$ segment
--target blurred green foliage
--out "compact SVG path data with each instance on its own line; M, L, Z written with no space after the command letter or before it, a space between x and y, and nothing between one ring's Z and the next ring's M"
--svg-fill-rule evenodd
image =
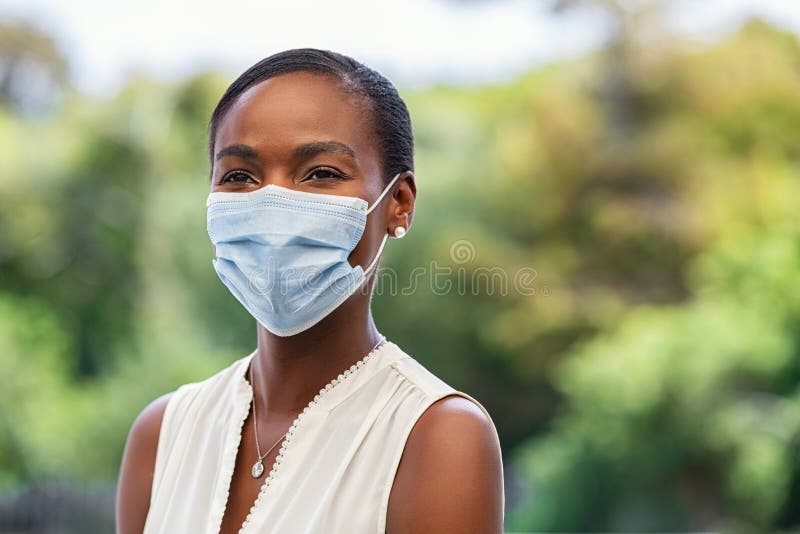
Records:
M800 45L797 38L755 20L718 44L701 45L671 38L613 47L580 60L539 69L505 85L475 88L434 87L404 94L412 114L417 144L418 205L410 236L387 247L383 264L396 272L396 288L379 286L373 306L380 329L449 383L479 398L494 416L506 457L509 531L617 531L722 529L769 530L800 526L800 391L800 232L795 211L800 197ZM255 323L217 280L205 227L205 198L209 189L205 142L208 117L230 78L206 73L170 87L138 76L113 98L100 101L69 92L52 116L32 118L0 106L0 482L0 490L58 475L85 481L114 480L130 422L150 400L186 382L205 378L255 347ZM462 291L439 292L425 279L405 293L416 267L450 267L449 281ZM512 282L506 295L481 284L475 273L500 268ZM533 271L533 295L514 290L513 274ZM466 260L453 252L456 242L468 245Z

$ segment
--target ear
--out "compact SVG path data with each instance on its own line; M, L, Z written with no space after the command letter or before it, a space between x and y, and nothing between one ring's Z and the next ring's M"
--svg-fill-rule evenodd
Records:
M398 184L394 189L392 196L392 206L390 209L390 218L388 232L390 236L394 236L396 227L403 227L408 232L412 223L416 196L416 191L415 178L412 171L405 171L398 179Z

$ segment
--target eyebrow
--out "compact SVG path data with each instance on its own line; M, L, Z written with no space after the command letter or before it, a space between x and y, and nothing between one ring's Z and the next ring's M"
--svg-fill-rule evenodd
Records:
M245 159L258 160L258 154L255 149L247 145L239 144L235 144L226 147L218 151L215 157L215 162L226 156L233 156Z
M354 159L357 159L354 150L346 144L335 141L315 141L298 146L294 151L294 157L297 159L309 158L320 153L329 152L342 153L347 155Z
M299 145L293 152L293 158L298 159L310 158L320 153L329 152L342 153L347 155L354 159L357 159L355 152L351 147L343 143L335 141L315 141ZM236 144L225 147L216 153L215 162L226 156L233 156L256 161L258 160L258 152L253 148L247 145L240 144Z

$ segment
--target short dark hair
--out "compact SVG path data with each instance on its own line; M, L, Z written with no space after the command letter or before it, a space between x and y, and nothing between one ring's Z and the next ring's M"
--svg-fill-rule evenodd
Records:
M345 90L363 96L369 104L375 136L382 159L383 179L388 182L395 174L408 170L413 171L414 167L413 160L414 152L412 127L408 110L394 85L380 73L345 55L331 51L312 48L298 48L279 52L261 60L242 73L226 90L213 112L209 124L208 150L212 169L215 137L220 121L239 96L253 86L272 77L291 72L306 71L331 76L341 81Z

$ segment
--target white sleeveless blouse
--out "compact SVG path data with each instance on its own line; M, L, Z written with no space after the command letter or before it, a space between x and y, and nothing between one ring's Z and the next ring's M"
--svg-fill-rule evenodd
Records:
M454 393L475 402L491 421L488 412L476 399L449 386L389 340L374 351L360 366L329 383L295 420L253 506L239 532L243 534L268 533L295 534L384 534L389 494L408 435L419 417L434 401ZM255 351L207 379L179 386L168 402L160 430L150 504L143 534L218 534L225 509L244 421L250 409L253 391L244 374Z

